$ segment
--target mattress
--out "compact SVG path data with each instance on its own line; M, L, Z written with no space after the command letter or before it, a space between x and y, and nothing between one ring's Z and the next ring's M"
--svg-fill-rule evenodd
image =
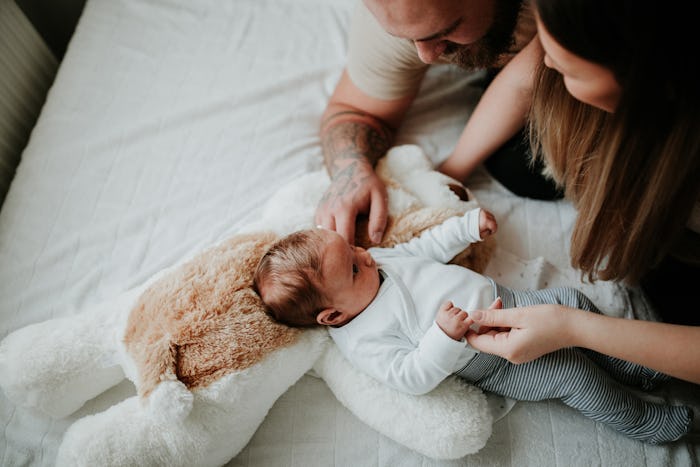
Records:
M344 66L347 31L353 0L197 0L89 0L31 137L0 213L0 338L27 324L78 313L145 282L156 273L233 234L256 220L264 203L282 186L323 166L318 131L320 117ZM465 466L477 465L520 466L619 465L697 466L700 446L681 442L665 446L648 446L625 438L555 401L517 404L494 424L493 434L483 450L458 460L440 461L426 458L370 429L337 401L324 382L310 374L303 377L277 401L245 449L228 466L394 466L398 465ZM528 271L540 286L558 284L578 285L608 314L654 318L640 294L610 283L583 284L568 263L568 239L575 213L570 203L533 201L513 196L481 169L467 183L482 204L494 212L501 223L492 272L507 264L514 279ZM448 66L431 69L398 137L397 144L418 144L436 165L450 153L480 93L476 79ZM63 434L76 418L100 411L135 392L132 384L126 381L91 401L67 419L53 420L16 406L0 394L0 466L52 466ZM676 382L653 396L698 400L697 386Z

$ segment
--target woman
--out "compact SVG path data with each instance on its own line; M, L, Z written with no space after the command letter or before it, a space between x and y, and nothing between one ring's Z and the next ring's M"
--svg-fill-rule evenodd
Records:
M539 39L546 53L543 65L536 74L531 115L531 133L535 148L544 156L556 179L565 186L566 196L577 204L578 216L572 239L572 263L593 278L642 281L659 311L667 321L700 325L700 312L685 316L670 313L683 307L668 306L667 300L681 292L676 285L671 297L662 297L656 284L648 280L650 272L660 266L670 271L684 269L677 279L698 271L700 235L692 230L691 211L697 203L700 186L700 103L698 88L698 57L690 48L696 41L690 36L691 26L682 8L644 8L649 2L544 1L537 1ZM667 62L680 64L673 71L659 65L660 56Z
M545 57L535 73L530 114L530 133L534 151L539 154L579 211L571 242L572 264L593 279L620 280L641 285L664 321L694 326L682 326L589 316L553 305L504 311L484 310L477 321L490 326L507 327L511 330L470 336L470 343L481 350L523 362L560 347L580 346L630 360L700 384L700 317L693 288L700 285L700 213L697 205L700 191L700 119L699 60L695 48L693 16L682 1L658 9L658 4L646 1L534 0L538 25L538 35Z

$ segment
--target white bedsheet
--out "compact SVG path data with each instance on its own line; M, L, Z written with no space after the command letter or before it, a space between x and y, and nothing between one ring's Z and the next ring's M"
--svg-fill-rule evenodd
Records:
M258 210L280 185L323 166L317 130L321 113L344 65L347 25L353 0L89 0L0 213L0 338L24 325L78 312L140 284L159 271L254 222ZM700 447L683 443L653 448L627 439L555 402L520 403L494 426L494 434L483 451L454 462L429 460L374 432L342 407L322 381L306 375L277 402L250 443L229 466L511 465L554 466L589 465L693 465L700 457ZM567 266L568 234L575 213L567 202L550 203L517 199L480 171L469 183L483 204L495 212L500 221L499 249L493 266L522 263L523 271L512 271L514 281L521 272L541 286L579 280ZM479 93L459 70L445 67L431 71L396 143L419 144L436 163L448 155ZM94 400L69 419L53 421L15 406L0 394L0 466L51 466L63 433L74 419L101 410L134 390L127 381ZM617 314L631 309L628 294L610 283L583 287L604 311ZM678 385L687 395L698 387Z

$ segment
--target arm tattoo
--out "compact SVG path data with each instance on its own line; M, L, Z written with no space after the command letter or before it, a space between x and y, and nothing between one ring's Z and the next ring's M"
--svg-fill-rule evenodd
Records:
M321 204L328 203L334 203L349 193L353 193L358 187L364 183L367 177L362 177L357 180L356 181L358 161L355 160L343 168L335 172L332 176L335 182L328 191L325 192L321 199Z
M358 161L364 159L368 160L373 166L388 151L393 139L393 131L389 126L380 120L366 113L358 111L341 111L327 117L322 123L321 134L322 147L326 168L331 176L335 177L338 171L350 160Z

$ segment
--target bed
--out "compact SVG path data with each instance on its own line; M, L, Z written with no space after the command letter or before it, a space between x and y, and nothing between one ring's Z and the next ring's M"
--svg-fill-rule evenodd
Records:
M28 324L75 313L144 283L156 273L255 222L262 206L283 185L323 166L317 130L321 114L344 65L347 31L353 0L197 0L89 0L28 143L0 213L0 338ZM423 456L369 428L340 403L323 381L308 373L276 402L251 440L227 466L468 466L475 465L527 466L616 465L691 466L700 462L700 445L680 442L664 446L647 446L625 438L557 402L517 403L503 410L484 449L460 459L440 461ZM570 203L534 201L513 196L482 170L468 181L469 188L500 220L496 258L538 270L539 278L557 277L560 282L580 286L607 314L654 319L640 292L609 283L583 284L568 263L568 239L575 213ZM436 165L449 154L480 93L474 79L447 65L430 71L396 143L419 145ZM71 417L55 421L14 405L0 394L0 466L52 466L64 432L77 417L100 411L135 391L126 381L93 400ZM680 399L700 404L697 386L676 382L654 393L654 397Z

